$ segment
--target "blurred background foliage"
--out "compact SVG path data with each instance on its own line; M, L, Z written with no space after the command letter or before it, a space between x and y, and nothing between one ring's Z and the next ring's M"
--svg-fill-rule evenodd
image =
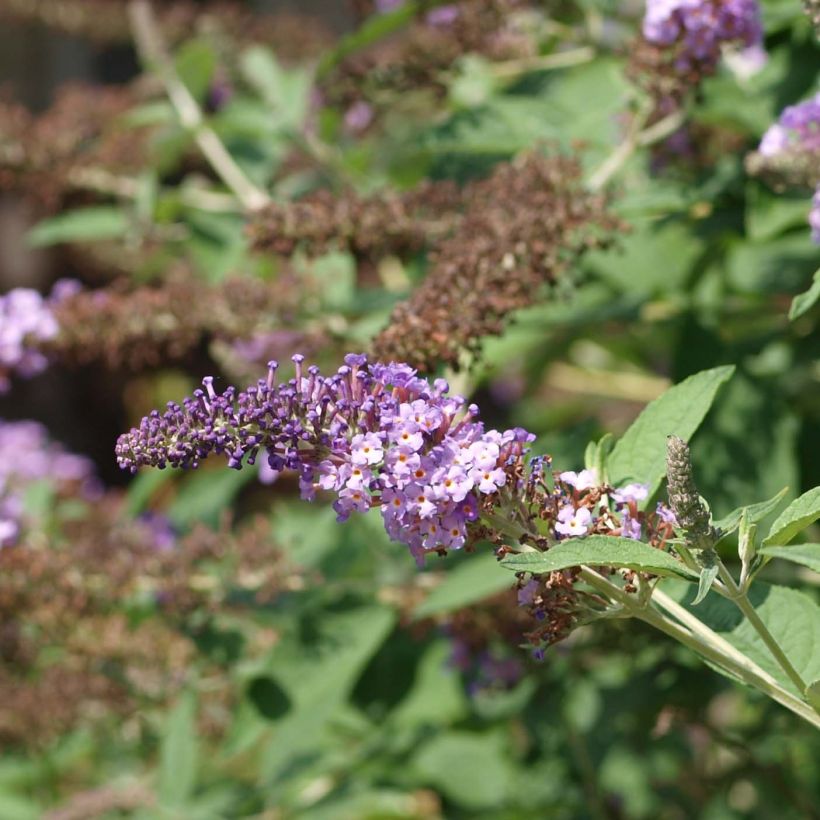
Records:
M0 131L3 145L23 144L23 167L4 152L0 217L2 291L24 284L45 291L66 275L124 300L90 340L78 336L65 360L0 397L0 417L38 419L67 449L90 456L103 483L91 496L48 475L27 487L25 540L0 552L0 818L539 818L804 818L820 816L820 737L794 716L714 673L688 652L636 623L608 623L579 630L537 663L519 646L523 630L508 580L487 555L452 555L418 572L404 549L387 541L377 514L336 525L332 509L300 503L294 481L261 484L253 470L120 475L112 457L114 438L151 408L190 392L204 375L253 381L268 357L301 349L328 364L369 343L428 270L425 246L371 255L335 237L310 245L325 212L303 213L288 250L260 248L241 208L223 191L154 75L141 73L123 2L3 2L2 71L8 87ZM722 70L705 80L686 112L690 126L706 136L690 154L666 158L655 148L635 152L612 184L612 211L626 223L614 248L590 251L453 378L476 399L492 426L525 425L563 469L580 469L587 441L624 430L645 404L691 373L730 362L739 368L692 443L698 480L717 517L789 487L789 498L820 483L820 315L816 307L790 322L790 299L808 288L819 257L806 229L807 197L775 191L745 172L744 157L783 108L817 90L818 42L797 1L763 0L768 64L752 78ZM633 3L573 0L517 9L513 34L536 44L523 58L465 37L458 52L404 49L414 4L378 15L368 3L159 4L159 20L176 73L248 180L282 206L322 188L341 198L409 190L427 180L468 183L525 150L579 149L585 174L597 168L622 140L635 97L624 67L644 9ZM183 284L170 315L172 341L149 352L156 303L129 301L138 288L164 288L177 275ZM208 323L218 314L269 334L251 354ZM816 600L820 576L807 569L771 565L769 578L802 584ZM264 286L230 307L224 307L250 281ZM13 95L33 109L31 121L14 114ZM396 55L355 61L387 43ZM128 342L126 319L143 321ZM468 15L487 4L464 2Z

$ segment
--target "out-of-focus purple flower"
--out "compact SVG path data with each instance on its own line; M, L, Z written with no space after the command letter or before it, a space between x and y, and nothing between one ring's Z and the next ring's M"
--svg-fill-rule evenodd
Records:
M565 471L559 474L559 480L568 485L581 492L596 486L598 482L595 471L590 469L585 469L577 473L573 471Z
M725 46L733 46L739 49L760 49L762 44L762 28L758 0L648 0L643 25L643 34L648 42L661 46L676 47L676 65L682 72L697 67L707 70L714 70Z
M811 238L814 243L820 244L820 185L818 185L812 199L812 204L808 219L811 230Z
M656 514L660 519L662 521L673 526L677 526L677 520L673 511L666 504L659 502L656 508Z
M638 483L631 483L622 488L617 488L612 491L612 498L619 504L626 504L630 502L636 503L647 498L648 492L648 486Z
M461 12L457 5L451 4L441 6L431 10L425 15L425 22L429 25L436 27L446 27L452 25L459 17Z
M35 421L0 421L0 545L12 544L18 537L25 514L23 499L28 488L32 483L42 480L49 480L61 485L76 486L85 497L92 497L96 489L92 463L87 458L66 452L61 446L50 441L44 427Z
M467 542L468 526L478 518L480 508L497 500L534 437L524 430L486 431L477 418L479 409L457 396L449 397L449 386L442 378L430 383L404 364L369 365L365 356L349 354L335 375L324 377L316 367L303 368L303 356L294 355L295 379L276 385L277 364L271 361L267 378L242 393L231 387L217 395L211 377L181 406L171 403L164 414L155 412L143 419L140 427L120 437L116 449L120 467L133 470L142 465L195 467L211 453L226 454L229 466L239 469L245 460L252 464L263 450L272 471L291 469L299 473L302 496L310 500L318 489L336 493L334 505L339 521L378 505L388 533L395 540L406 544L418 561L430 550L459 549Z
M375 0L375 8L377 13L384 14L395 10L404 4L404 0Z
M178 544L177 533L168 517L160 513L149 511L139 515L136 522L148 530L153 544L157 551L166 552L173 550Z
M374 119L374 112L372 106L363 100L359 100L350 105L344 114L343 121L344 129L351 134L357 134L367 129Z
M540 587L539 581L533 578L526 582L518 591L517 596L518 606L529 606L533 604Z
M725 54L725 61L731 72L741 80L747 80L762 70L768 62L768 55L761 43L739 51L730 51Z
M46 341L56 336L58 329L57 323L45 299L36 290L25 288L17 288L0 297L0 394L9 388L9 376L14 373L28 378L44 370L47 365L46 357L30 345L31 341Z
M558 513L555 525L555 529L560 535L575 537L585 535L592 520L592 516L589 509L583 507L576 509L570 504L561 508Z
M820 153L820 91L814 97L784 109L777 121L764 133L758 150L761 155L771 157L789 151L814 154Z

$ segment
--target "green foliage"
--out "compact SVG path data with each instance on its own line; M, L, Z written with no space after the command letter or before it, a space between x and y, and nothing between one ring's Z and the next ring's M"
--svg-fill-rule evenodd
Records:
M789 546L768 546L762 547L759 551L761 555L772 557L778 557L807 567L820 574L820 544L797 544Z
M673 575L696 580L697 574L667 553L632 539L612 536L593 535L585 537L569 539L557 544L544 553L523 553L505 558L502 563L506 568L516 571L526 571L536 573L546 573L584 564L595 566L607 566L639 570L659 575Z
M129 231L129 218L120 208L112 206L95 206L74 209L42 221L28 232L28 243L33 247L41 247L70 242L90 242L122 238Z
M785 545L820 517L820 486L808 491L790 504L778 517L772 525L763 542L764 546L775 545Z

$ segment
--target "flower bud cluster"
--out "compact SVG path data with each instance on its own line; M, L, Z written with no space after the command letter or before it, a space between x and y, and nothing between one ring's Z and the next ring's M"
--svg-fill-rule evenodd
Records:
M85 496L92 496L98 492L92 464L87 458L67 452L58 444L51 442L44 427L34 421L10 421L0 420L0 547L7 546L17 541L25 524L25 495L29 487L37 481L49 480L59 488L78 487Z
M474 405L465 408L464 398L448 396L449 386L441 378L431 384L404 364L369 364L363 355L349 354L335 375L323 377L316 366L303 370L303 356L294 356L296 377L276 385L277 363L270 362L268 378L239 393L232 387L217 395L211 378L205 379L203 388L179 405L171 403L163 415L156 411L118 440L116 451L120 467L134 471L141 465L195 467L212 453L227 455L229 466L239 469L245 460L252 464L263 450L268 465L275 473L287 469L299 472L302 497L311 500L319 489L335 493L334 507L340 521L374 506L380 507L388 535L407 546L419 561L427 552L461 548L471 541L482 509L498 504L534 436L522 430L485 431Z

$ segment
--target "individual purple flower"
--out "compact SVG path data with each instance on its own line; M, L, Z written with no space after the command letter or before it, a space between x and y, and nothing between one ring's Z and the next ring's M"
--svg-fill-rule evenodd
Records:
M642 528L640 520L631 516L629 509L624 509L621 520L622 530L622 536L626 538L637 540L641 540L642 534Z
M740 50L762 48L762 28L758 0L648 0L642 30L647 41L656 45L676 48L676 65L681 72L697 68L707 71L714 70L725 47L730 46Z
M636 483L631 483L622 488L617 488L613 490L611 494L613 499L619 504L636 503L647 498L648 493L648 489L647 485Z
M349 106L345 112L343 118L344 129L351 134L357 134L366 130L372 124L374 117L374 111L371 105L363 100L358 100Z
M305 368L302 356L294 356L295 378L277 385L277 364L271 361L267 377L241 393L230 387L218 395L210 378L181 405L170 403L164 413L154 412L143 419L139 427L120 437L116 450L120 467L136 470L140 465L194 467L211 454L225 454L231 467L238 468L263 456L273 470L297 470L303 497L311 499L316 490L332 491L337 496L333 506L340 520L378 506L390 537L407 545L419 561L428 550L460 549L470 540L469 526L480 518L482 508L501 504L501 490L510 484L509 476L522 474L522 459L532 435L523 430L487 431L477 419L478 408L450 395L446 381L437 379L432 385L404 364L369 364L364 356L350 354L335 374L323 377L316 366Z
M564 506L559 510L555 526L556 532L562 535L573 537L583 536L588 530L592 520L592 516L588 508L583 507L576 509L570 504Z
M559 474L559 479L565 484L571 486L578 491L582 492L596 486L598 482L595 471L590 469L584 469L578 473L571 471L565 471Z
M677 526L677 519L673 511L666 504L659 502L656 508L656 514L660 520L667 524L674 526Z
M517 591L517 601L519 606L529 606L533 605L537 596L540 586L539 581L535 578L531 578Z

